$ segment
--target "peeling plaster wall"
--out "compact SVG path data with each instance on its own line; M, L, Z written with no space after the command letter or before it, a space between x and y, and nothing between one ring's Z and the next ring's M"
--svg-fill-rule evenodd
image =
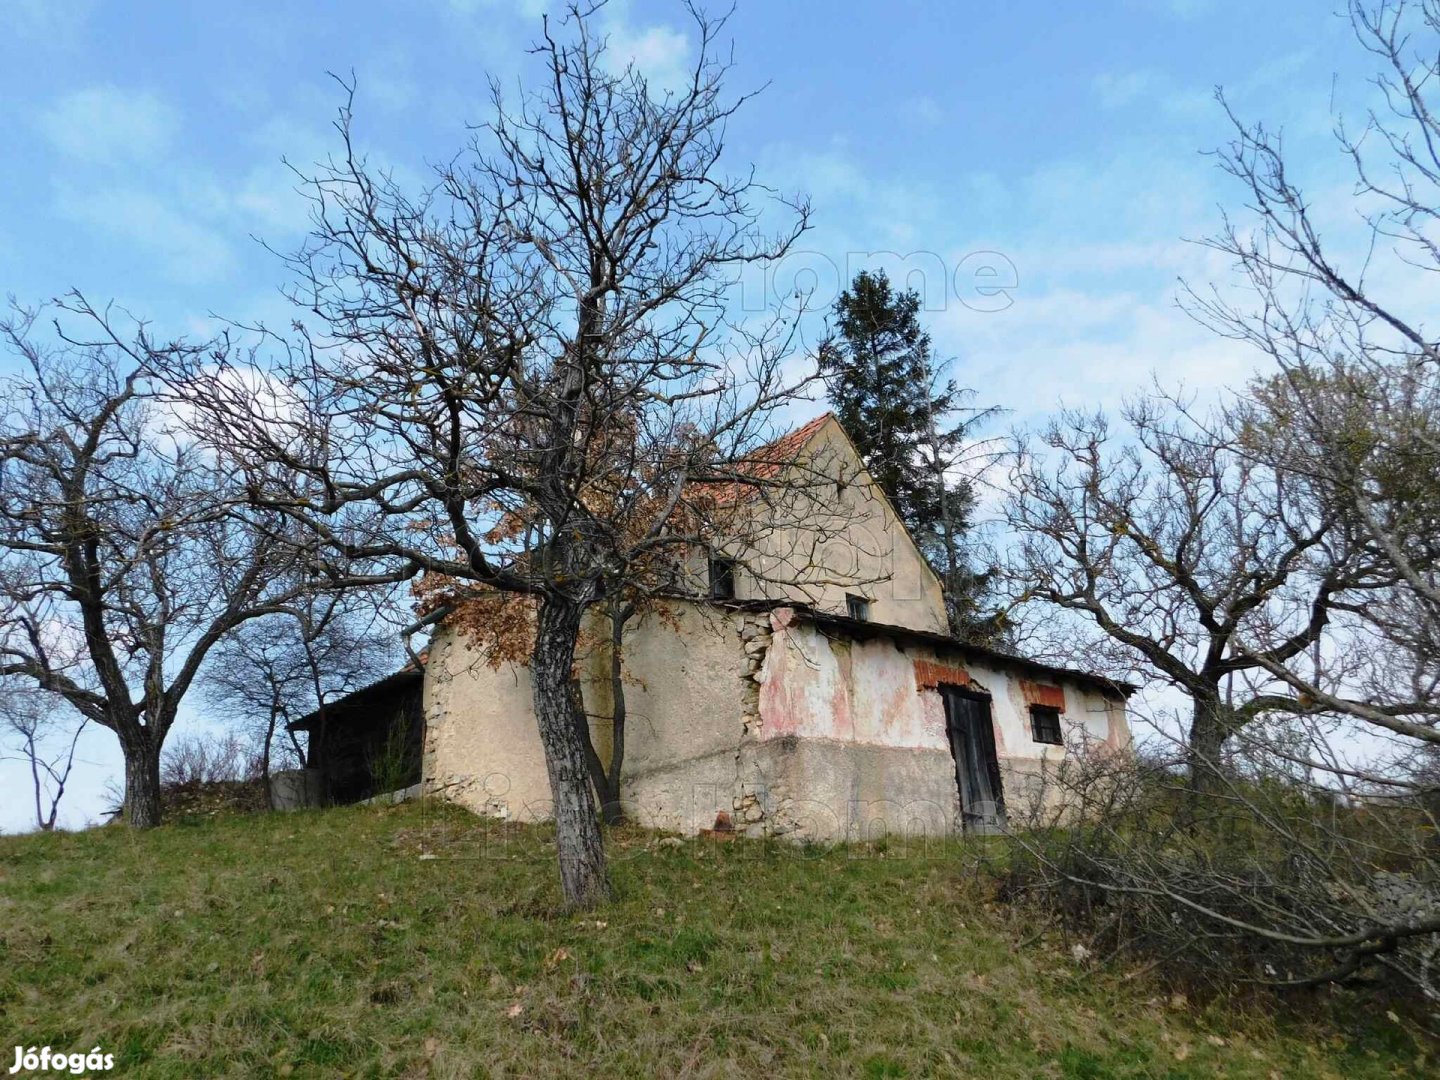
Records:
M626 814L641 824L689 833L711 827L723 811L743 833L833 840L873 838L886 833L941 835L957 829L959 800L939 683L959 683L989 692L1007 801L1014 807L1026 796L1044 762L1062 757L1066 749L1032 742L1027 706L1031 702L1061 705L1068 739L1080 735L1118 748L1129 744L1123 703L1073 680L1043 682L926 646L904 646L882 633L866 641L834 637L786 607L767 614L726 611L706 604L675 602L666 614L639 618L626 637L627 754L621 785ZM482 813L540 821L550 814L550 792L534 718L528 670L508 664L494 671L452 634L442 632L432 645L425 683L427 726L424 787ZM602 647L583 659L585 698L598 750L608 756L609 656Z
M860 641L828 636L822 628L783 609L772 614L773 640L761 672L760 718L746 757L744 822L774 832L792 832L823 839L853 839L885 832L953 831L958 820L959 800L939 683L963 684L990 694L996 744L1007 799L1013 807L1038 793L1034 786L1045 762L1062 759L1067 748L1033 742L1027 706L1032 702L1060 706L1067 740L1101 742L1116 748L1130 744L1123 703L1073 680L1038 682L991 663L940 656L929 646L904 647L887 636Z
M749 676L758 670L763 646L754 642L769 631L765 616L724 611L704 604L671 604L669 617L646 616L626 640L627 751L622 776L622 801L628 816L641 824L688 833L713 826L720 811L732 811L737 752L745 734L747 716L758 712L759 688ZM608 682L596 697L596 711L609 715Z

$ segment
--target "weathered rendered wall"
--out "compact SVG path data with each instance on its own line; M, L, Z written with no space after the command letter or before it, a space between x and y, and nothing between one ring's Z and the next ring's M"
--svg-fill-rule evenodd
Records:
M1048 700L1061 705L1068 740L1078 735L1116 747L1129 745L1122 702L1071 680L1040 682L986 663L941 658L932 647L901 645L883 633L864 641L833 637L789 608L759 615L676 601L665 614L640 618L626 638L628 736L622 795L627 814L639 823L688 833L712 826L723 810L742 831L830 840L873 838L886 832L933 835L953 832L959 820L958 791L938 683L969 685L990 693L1007 802L1018 809L1043 761L1063 757L1064 748L1032 742L1027 702ZM525 669L508 665L494 671L447 632L432 645L425 686L427 725L425 788L482 812L527 821L549 817L550 795ZM608 656L596 648L585 658L587 707L601 757L608 755Z
M676 602L662 614L645 614L627 629L625 648L627 734L621 798L629 816L641 823L688 832L714 824L718 810L731 808L736 776L736 756L744 731L744 714L757 708L758 688L748 680L744 635L766 629L766 616L725 611L708 605ZM509 664L493 670L451 632L442 631L432 646L424 691L428 731L424 773L428 792L442 794L479 812L523 820L542 820L550 815L550 791L534 716L529 669ZM608 652L597 646L581 658L586 705L592 719L592 737L603 760L608 760L611 707ZM587 637L597 640L598 624Z
M736 756L744 736L746 716L758 709L758 687L748 679L747 641L768 628L767 616L728 611L702 604L676 603L663 615L648 615L625 640L627 726L626 757L622 777L622 800L628 816L644 825L690 833L713 825L720 811L731 811L736 780ZM610 716L608 683L596 680L592 712Z
M745 553L744 561L761 572L763 581L741 570L736 584L739 599L791 600L844 616L848 592L870 599L872 621L930 632L945 632L947 620L939 581L915 546L895 512L867 472L837 420L828 418L805 446L801 456L802 479L792 497L798 505L781 504L769 512L777 524L757 551ZM834 486L816 483L821 474L835 477ZM794 526L794 521L806 521L804 529Z
M990 693L996 745L1007 802L1015 810L1036 793L1035 782L1044 762L1062 759L1066 747L1033 742L1028 711L1029 702L1060 704L1067 742L1092 741L1119 748L1130 744L1123 702L1069 679L1040 681L975 660L939 657L934 649L913 645L902 649L888 636L859 641L829 636L818 626L783 609L772 614L773 640L761 672L760 716L746 753L743 822L764 824L767 832L792 832L824 839L867 838L883 832L953 831L958 820L959 797L939 683L957 684Z
M529 669L509 664L493 669L453 631L443 628L431 643L426 668L423 703L426 716L426 740L423 761L423 781L426 793L440 795L480 813L522 820L542 820L551 814L551 796L533 708Z

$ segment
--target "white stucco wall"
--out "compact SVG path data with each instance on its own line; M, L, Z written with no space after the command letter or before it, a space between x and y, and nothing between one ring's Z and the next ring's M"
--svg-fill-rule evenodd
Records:
M627 630L625 649L627 734L622 796L629 814L643 824L689 832L713 824L718 810L729 809L735 780L735 757L744 733L744 713L759 695L746 689L747 660L741 631L765 618L687 602L678 602L637 618ZM424 691L427 726L424 777L426 788L478 811L525 822L549 818L551 797L534 713L530 672L523 664L492 667L452 631L442 629L431 646ZM593 740L603 760L609 761L611 710L608 648L593 643L605 639L598 618L586 636L593 645L578 660Z
M1062 702L1067 735L1122 748L1130 742L1122 701L1081 680L1027 675L1025 669L878 632L866 641L837 635L788 608L762 613L725 610L701 603L677 602L637 620L626 642L627 751L621 793L628 815L642 824L685 832L711 827L723 811L741 830L832 840L870 838L885 832L943 834L958 828L959 800L942 699L935 684L956 683L989 693L1007 801L1016 806L1043 761L1061 757L1067 749L1033 742L1026 703L1042 693ZM522 665L492 668L447 630L433 643L426 678L425 788L482 812L525 821L549 817L550 792L534 718L529 673ZM593 650L584 663L587 709L601 757L608 755L608 656Z
M426 731L421 780L427 794L442 796L483 814L524 821L544 820L551 815L551 794L533 709L531 678L527 667L506 663L495 669L455 631L445 628L436 635L430 646L423 691Z

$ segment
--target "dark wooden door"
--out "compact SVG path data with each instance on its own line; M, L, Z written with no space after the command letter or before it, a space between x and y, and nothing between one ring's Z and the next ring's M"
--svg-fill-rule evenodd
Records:
M968 832L991 833L1003 830L1005 822L1002 788L994 735L990 698L958 687L942 686L940 690L945 704L948 731L959 789L963 829Z

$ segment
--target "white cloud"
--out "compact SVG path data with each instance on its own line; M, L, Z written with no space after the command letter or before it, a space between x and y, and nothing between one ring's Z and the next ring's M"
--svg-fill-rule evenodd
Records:
M1109 110L1120 109L1139 104L1148 109L1157 109L1172 118L1183 121L1204 120L1218 115L1213 87L1179 87L1163 73L1149 68L1123 72L1102 72L1092 80L1092 89L1102 108Z
M1215 99L1215 87L1211 85L1185 85L1156 69L1100 72L1092 81L1092 89L1102 107L1111 110L1136 105L1159 110L1168 116L1183 121L1214 120L1218 130L1221 114ZM1297 83L1296 77L1312 59L1307 51L1299 50L1282 54L1253 67L1245 78L1231 80L1224 85L1225 96L1233 103L1256 104L1273 118L1278 110L1283 114L1298 109L1308 129L1329 131L1328 111L1314 109L1315 96L1311 87Z
M300 191L300 181L289 169L278 163L272 167L258 167L250 172L231 196L233 208L249 219L265 239L275 239L278 234L297 235L304 233L311 225L311 205Z
M420 88L414 79L397 67L389 70L369 73L363 76L360 86L362 93L386 112L398 113L410 108L420 97Z
M62 185L57 192L57 209L63 216L132 245L137 253L157 259L167 276L182 282L212 280L229 271L235 263L234 252L223 234L176 209L173 201L151 191L120 187L79 190Z
M768 182L793 182L813 194L821 211L807 257L788 260L775 286L787 285L797 266L824 275L811 302L823 308L859 265L884 266L898 284L920 288L926 303L925 323L934 336L938 356L956 358L955 378L977 391L977 404L1011 409L1007 422L1032 427L1062 403L1110 410L1158 377L1167 388L1186 387L1207 396L1243 384L1259 362L1257 354L1200 327L1175 305L1176 279L1223 280L1229 272L1223 257L1181 237L1205 235L1214 226L1214 176L1146 149L1099 162L1055 160L1025 176L1007 178L983 173L955 178L966 213L957 220L950 201L903 176L864 170L841 141L818 153L778 144L763 154L762 174ZM1002 252L1019 272L1009 309L989 313L965 306L951 285L970 252ZM888 247L902 253L898 260L873 254L850 266L844 254ZM934 262L936 291L906 275L915 269L926 275ZM998 231L973 232L984 221L1008 223Z
M689 52L689 41L685 34L668 27L658 25L636 28L622 21L615 21L607 27L607 50L605 56L605 67L613 74L618 74L631 64L657 90L673 90L682 87L690 75L686 62Z
M592 28L598 25L608 44L602 65L607 74L618 75L632 64L654 90L661 93L680 89L689 80L691 44L687 34L670 26L633 20L629 0L614 0L598 7L598 15L590 21ZM437 0L464 32L484 31L476 37L476 44L485 50L496 49L482 64L493 75L510 73L526 42L514 36L527 30L530 40L540 31L539 18L548 12L552 28L562 42L568 39L567 11L553 0Z
M920 95L906 100L902 107L902 117L910 122L926 126L935 126L945 119L945 112L941 105L930 95Z
M1155 377L1167 388L1185 387L1206 396L1243 385L1262 360L1254 351L1208 332L1176 306L1172 288L1158 281L1142 292L1077 281L1043 291L1027 290L1023 270L1020 287L1013 292L1014 305L998 313L975 312L955 303L930 319L941 354L953 351L959 357L958 380L979 390L983 404L997 404L1012 410L1013 421L1026 426L1061 405L1114 410L1128 394L1144 391ZM1075 251L1076 262L1084 262L1083 252Z
M173 108L153 93L127 90L113 86L98 86L75 91L63 97L38 116L41 131L56 149L67 156L81 160L109 163L150 158L167 152L179 125L178 116Z

